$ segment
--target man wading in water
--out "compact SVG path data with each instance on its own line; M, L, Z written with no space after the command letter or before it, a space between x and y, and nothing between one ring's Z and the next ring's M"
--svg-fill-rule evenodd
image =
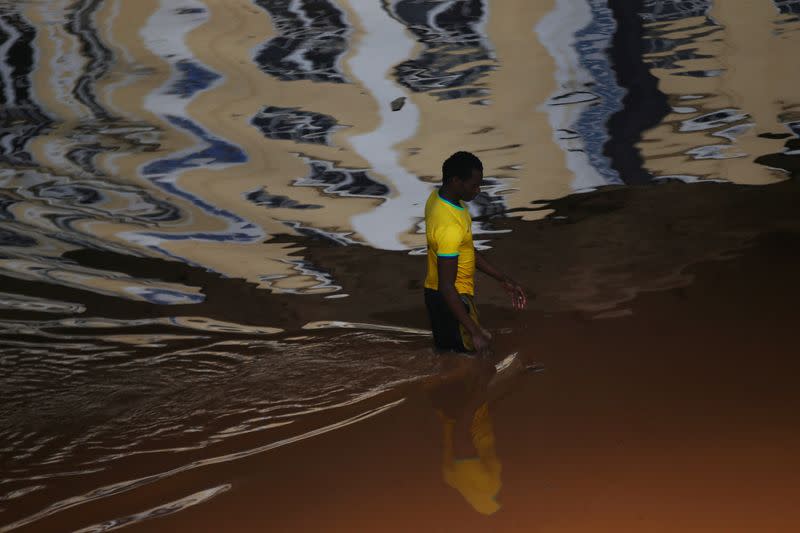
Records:
M479 193L483 175L483 166L479 158L468 152L460 151L449 157L442 166L443 184L438 190L433 191L426 203L425 212L428 266L425 284L425 302L429 315L436 348L443 351L489 353L490 333L479 325L477 312L473 300L475 267L496 279L511 296L513 308L520 311L526 307L527 297L521 286L489 263L486 258L475 250L472 237L471 218L464 202L472 201Z

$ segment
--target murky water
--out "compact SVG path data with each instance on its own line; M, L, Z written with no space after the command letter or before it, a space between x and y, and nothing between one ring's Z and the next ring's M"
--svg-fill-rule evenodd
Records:
M2 531L155 482L182 471L268 449L389 408L398 400L386 392L436 372L418 292L424 268L421 211L445 157L459 148L474 151L483 161L488 185L471 207L479 247L531 244L537 222L557 224L564 216L551 217L560 197L605 187L679 181L767 185L789 179L800 161L800 71L796 57L800 36L800 1L616 0L495 1L213 0L32 0L0 3L0 460L0 522ZM680 249L663 250L653 238L636 248L637 268L619 270L614 245L596 230L608 253L540 267L565 272L563 284L540 290L540 309L614 312L614 305L639 290L681 284L679 268L737 247L764 217L752 214L715 223L716 245L687 238ZM687 213L703 188L681 188L674 221L688 234L696 229ZM226 489L224 484L171 504L169 512L204 501ZM775 225L791 214L791 203L773 212ZM559 238L589 239L592 231ZM400 96L406 99L396 112L390 104ZM611 204L586 213L614 211Z

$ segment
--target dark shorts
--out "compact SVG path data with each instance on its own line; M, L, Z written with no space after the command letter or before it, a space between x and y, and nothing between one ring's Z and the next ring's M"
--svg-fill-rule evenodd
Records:
M424 292L426 308L428 312L435 345L438 350L462 352L469 352L474 351L471 335L459 322L448 306L441 292L425 287ZM478 314L471 295L464 294L458 294L468 314L478 323Z

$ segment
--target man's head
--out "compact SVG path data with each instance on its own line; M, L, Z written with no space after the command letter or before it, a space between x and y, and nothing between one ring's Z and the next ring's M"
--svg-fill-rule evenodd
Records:
M442 165L443 184L448 190L453 192L466 201L471 201L480 191L480 187L483 177L483 165L479 158L470 152L460 151L451 155Z

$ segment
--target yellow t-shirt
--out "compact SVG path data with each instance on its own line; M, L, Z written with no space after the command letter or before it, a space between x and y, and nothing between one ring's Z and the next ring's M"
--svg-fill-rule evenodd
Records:
M455 286L458 293L474 295L475 254L471 226L471 216L462 201L460 207L440 197L437 190L434 190L427 201L425 209L428 267L424 287L438 290L438 257L458 257L458 263Z

